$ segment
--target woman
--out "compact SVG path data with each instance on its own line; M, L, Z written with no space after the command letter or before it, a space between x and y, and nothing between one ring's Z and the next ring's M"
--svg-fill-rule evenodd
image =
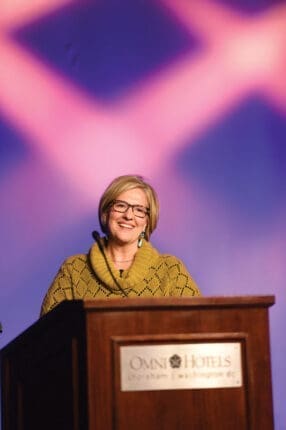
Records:
M150 244L149 239L157 224L159 212L158 200L154 189L139 176L125 175L117 178L109 185L101 198L99 206L99 223L106 238L100 238L98 232L93 232L96 243L92 246L88 255L81 254L68 258L63 264L47 293L42 305L41 311L42 315L54 308L62 300L105 298L134 297L195 296L201 293L181 261L172 255L161 254Z

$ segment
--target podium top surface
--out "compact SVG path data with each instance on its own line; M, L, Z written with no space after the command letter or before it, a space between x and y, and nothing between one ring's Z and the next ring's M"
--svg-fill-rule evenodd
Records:
M271 307L275 302L275 295L269 295L265 296L228 296L208 297L174 298L170 297L158 298L136 298L104 299L86 300L81 303L85 310L101 310L106 309L115 310L117 309L124 310L140 308L141 309L168 308L199 308L244 307Z

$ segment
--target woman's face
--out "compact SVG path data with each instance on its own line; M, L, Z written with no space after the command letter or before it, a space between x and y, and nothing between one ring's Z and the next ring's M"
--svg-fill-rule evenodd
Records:
M132 207L129 207L125 213L116 211L112 206L107 216L107 226L110 240L122 245L133 244L137 243L139 235L146 228L148 221L148 215L142 218L135 215ZM116 199L131 205L137 205L148 209L148 201L145 192L139 188L133 188L135 189L128 190L119 194Z

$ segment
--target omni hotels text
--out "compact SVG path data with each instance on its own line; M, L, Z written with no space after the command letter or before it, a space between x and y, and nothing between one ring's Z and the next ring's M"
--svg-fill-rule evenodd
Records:
M208 369L226 368L231 367L231 356L228 355L224 356L217 355L219 356L206 356L188 355L178 356L177 361L175 356L171 357L155 357L147 358L136 355L131 358L129 362L129 366L133 371L169 369L170 367L174 369L178 368L183 369L193 369L210 368Z

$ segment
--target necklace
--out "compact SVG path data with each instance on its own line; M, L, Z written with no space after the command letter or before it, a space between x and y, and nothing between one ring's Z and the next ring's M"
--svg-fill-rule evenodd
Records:
M113 262L118 263L123 263L133 261L134 257L133 258L126 260L118 260L112 259Z

